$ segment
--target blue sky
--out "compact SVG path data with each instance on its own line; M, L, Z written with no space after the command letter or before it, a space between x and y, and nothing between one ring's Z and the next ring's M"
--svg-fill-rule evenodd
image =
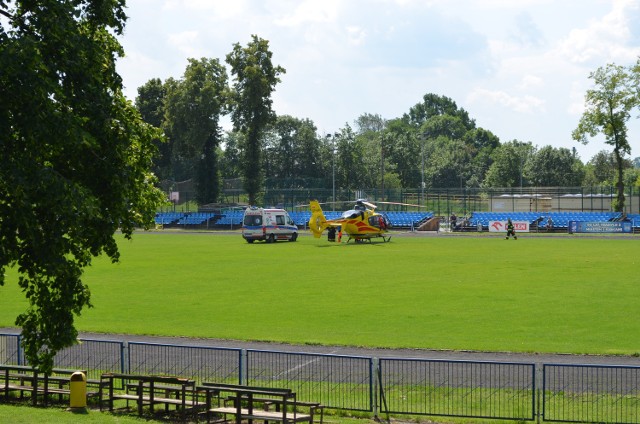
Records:
M571 131L576 127L584 107L584 93L592 86L588 74L606 63L630 65L640 57L640 0L226 0L129 0L127 27L121 41L127 56L119 61L118 69L124 80L125 94L133 100L139 87L152 78L181 78L189 58L218 58L222 63L234 43L247 44L253 33L269 41L274 63L287 69L274 94L274 108L277 113L312 119L321 133L333 133L364 113L378 114L387 119L399 118L429 92L450 97L476 120L477 125L493 132L504 142L514 139L529 141L538 146L575 147L585 162L601 149L610 149L598 138L585 147L571 140ZM633 157L640 156L640 109L629 123L629 138Z

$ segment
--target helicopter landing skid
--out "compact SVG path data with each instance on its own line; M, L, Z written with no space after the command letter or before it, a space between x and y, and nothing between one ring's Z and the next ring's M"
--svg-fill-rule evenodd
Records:
M391 236L378 235L374 237L352 237L350 236L347 241L348 244L352 239L356 243L363 243L365 242L372 243L374 238L378 238L379 237L383 239L383 242L390 242L391 238Z

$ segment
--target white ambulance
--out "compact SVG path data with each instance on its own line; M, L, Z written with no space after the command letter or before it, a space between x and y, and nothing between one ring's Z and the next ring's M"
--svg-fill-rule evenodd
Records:
M248 207L244 213L242 229L242 236L248 243L252 243L256 240L261 240L270 243L280 240L296 241L298 234L298 228L285 209L270 209L254 207Z

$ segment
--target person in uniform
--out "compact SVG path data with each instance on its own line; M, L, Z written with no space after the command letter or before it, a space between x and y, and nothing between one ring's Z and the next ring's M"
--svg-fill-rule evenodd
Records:
M510 236L513 236L514 240L517 240L517 237L514 228L514 226L510 218L508 218L506 229L507 227L507 229L506 239L508 240Z

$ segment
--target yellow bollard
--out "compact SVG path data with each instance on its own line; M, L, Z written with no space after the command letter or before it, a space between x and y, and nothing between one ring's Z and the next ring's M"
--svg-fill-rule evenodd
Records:
M70 378L70 408L86 408L87 403L86 398L86 377L83 372L77 371L72 374Z

